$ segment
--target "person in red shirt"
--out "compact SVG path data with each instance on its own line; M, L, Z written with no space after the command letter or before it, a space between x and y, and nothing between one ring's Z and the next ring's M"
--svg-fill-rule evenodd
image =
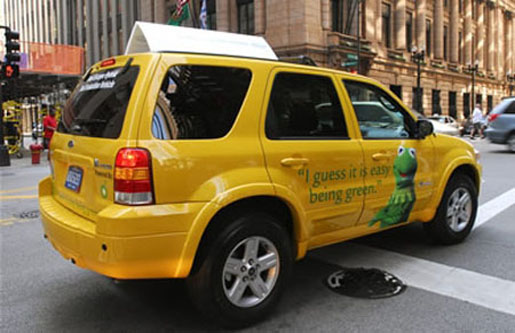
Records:
M57 122L55 116L55 111L52 106L51 108L50 106L48 115L43 118L43 129L44 127L43 144L44 148L47 149L49 148L51 139L57 126Z

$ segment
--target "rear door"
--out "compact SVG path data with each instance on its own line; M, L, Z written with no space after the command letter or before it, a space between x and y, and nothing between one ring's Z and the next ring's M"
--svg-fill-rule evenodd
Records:
M363 163L363 156L360 144L352 138L355 133L349 131L340 96L335 86L335 81L333 75L325 75L315 71L301 70L276 69L272 74L272 84L267 91L265 127L262 136L262 140L268 170L272 181L278 193L287 197L301 207L306 218L311 239L310 246L315 246L342 239L342 231L356 223L361 213L363 202L364 181L359 173Z
M57 130L51 142L51 159L53 170L54 196L61 203L87 218L92 220L96 220L96 213L114 201L113 190L113 173L116 154L122 148L128 146L136 146L136 119L134 110L138 110L142 105L144 94L142 94L145 78L149 76L150 64L155 56L148 55L135 57L119 57L102 66L97 64L80 82L65 105Z

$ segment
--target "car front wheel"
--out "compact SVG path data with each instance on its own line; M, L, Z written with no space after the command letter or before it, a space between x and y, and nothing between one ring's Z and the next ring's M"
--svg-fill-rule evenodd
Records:
M468 236L472 229L477 213L478 204L476 187L468 176L459 174L452 177L448 183L434 219L430 222L424 223L424 227L428 234L435 240L440 243L447 244L455 244L461 242Z
M243 216L229 222L204 249L206 254L198 269L188 280L189 291L193 302L201 312L224 327L233 328L245 327L263 319L270 313L278 302L281 293L292 267L293 260L290 237L280 223L270 216L256 213Z

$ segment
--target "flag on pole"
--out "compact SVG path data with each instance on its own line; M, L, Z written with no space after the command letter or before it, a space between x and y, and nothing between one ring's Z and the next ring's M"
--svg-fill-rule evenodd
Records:
M176 10L176 14L179 16L181 16L182 15L184 6L188 4L189 0L177 0ZM187 6L186 6L187 8L189 7Z
M189 11L189 6L188 4L189 0L178 0L175 10L172 13L167 23L169 25L180 26L183 21L189 19L190 16Z
M207 11L206 0L202 0L202 4L199 17L200 24L200 28L203 29L207 29Z

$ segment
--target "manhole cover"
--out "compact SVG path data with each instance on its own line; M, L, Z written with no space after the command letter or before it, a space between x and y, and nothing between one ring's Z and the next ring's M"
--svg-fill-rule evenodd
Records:
M389 273L375 268L370 269L360 268L344 268L333 273L326 279L325 284L333 291L350 297L374 299L394 296L400 294L406 289L406 285L396 277Z
M24 219L34 219L39 217L39 211L37 210L32 210L34 211L29 211L20 213L18 216L19 218Z

